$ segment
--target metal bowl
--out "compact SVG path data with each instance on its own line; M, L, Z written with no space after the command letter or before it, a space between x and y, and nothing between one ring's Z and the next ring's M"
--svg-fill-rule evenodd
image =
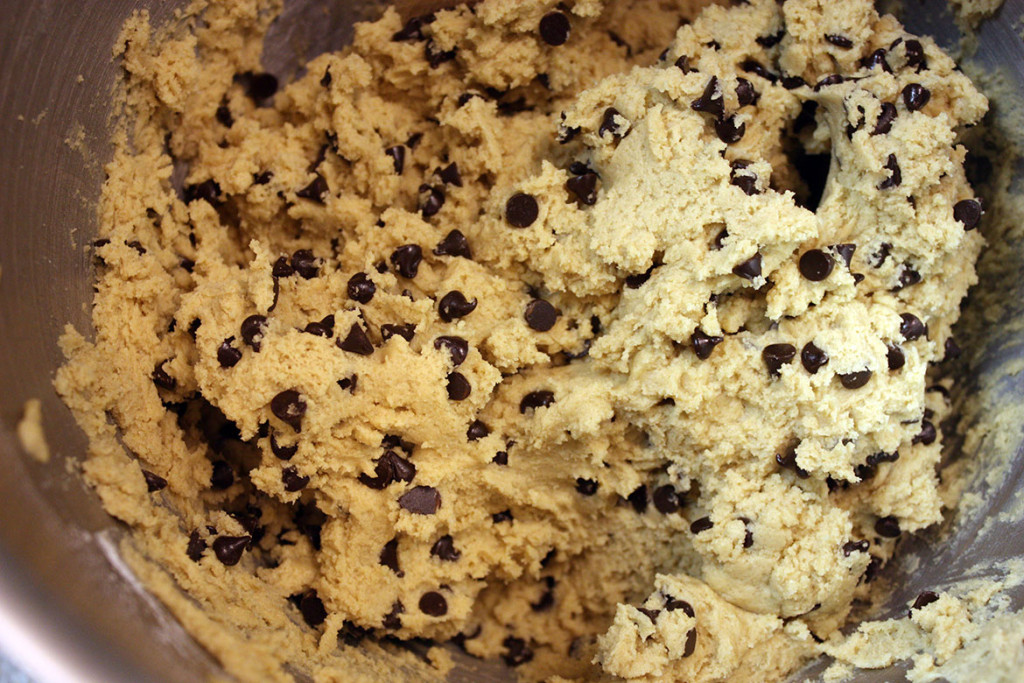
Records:
M110 55L122 22L135 9L148 8L156 24L168 19L186 0L29 0L1 0L4 18L0 25L0 267L0 386L5 387L0 403L0 649L34 680L117 683L145 681L190 682L215 676L221 669L156 600L143 591L117 557L115 547L121 530L64 462L82 458L86 441L50 385L62 357L55 341L66 323L88 330L92 275L88 247L96 226L96 200L111 150L107 141L110 97L119 68ZM997 482L974 476L967 489L982 496L982 504L957 512L946 526L910 540L886 572L896 588L880 616L895 614L920 590L948 587L967 577L985 576L1002 560L1024 556L1023 522L984 524L1002 512L1021 507L1013 493L1024 484L1024 454L1019 424L1001 420L976 452L962 454L984 464L1011 463ZM1024 247L985 252L980 266L981 281L971 299L1002 290L1007 306L998 320L987 320L968 305L966 317L973 320L962 387L983 407L972 419L987 419L986 411L1024 400L1024 383L1004 370L1024 357L1024 284ZM367 17L376 3L324 2L292 0L273 31L264 58L266 68L287 79L307 57L342 46L349 40L353 21ZM1006 92L989 92L995 102L989 123L1013 141L1024 135L1011 116L1020 109L1012 90L1024 91L1024 44L1014 28L1024 13L1024 0L1009 0L998 14L980 27L977 53L964 61L971 74L1000 75L981 84L1004 83ZM900 12L911 31L930 34L950 48L960 37L943 0L914 0ZM14 430L25 400L42 399L46 435L55 456L47 465L30 460L19 447ZM862 672L860 681L903 680L904 665L882 672ZM815 678L824 665L818 661L796 677ZM1024 604L1024 590L1009 591L1011 606Z

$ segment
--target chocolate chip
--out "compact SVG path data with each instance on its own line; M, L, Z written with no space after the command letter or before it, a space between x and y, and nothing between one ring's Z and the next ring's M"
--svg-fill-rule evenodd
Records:
M516 193L506 201L505 215L507 222L514 227L520 228L524 228L533 224L538 217L539 209L537 201L532 195L524 193Z
M291 265L295 272L305 279L311 279L315 277L319 274L319 268L317 264L317 260L312 251L308 249L302 249L296 251L292 256Z
M287 256L282 256L277 259L272 267L272 276L275 278L291 277L294 273L294 269L291 265Z
M800 467L797 463L797 458L796 445L792 445L784 454L776 454L775 459L777 463L780 467L794 471L798 477L805 479L810 476L808 472Z
M632 505L635 511L639 514L643 514L646 510L648 506L648 491L646 485L641 485L627 496L628 502Z
M257 104L261 104L266 100L275 95L278 89L278 80L273 74L267 73L259 73L247 72L244 74L240 74L241 78L239 79L245 89L247 95Z
M287 467L282 470L282 481L286 492L296 492L306 488L310 481L310 476L299 475L296 467Z
M452 162L445 167L437 171L438 175L443 183L453 185L457 187L462 187L463 185L460 173L456 162Z
M886 73L891 73L891 69L886 59L887 51L883 48L879 48L866 57L861 60L860 65L863 68L872 69L880 65Z
M511 667L516 667L533 660L534 654L532 650L523 639L511 636L504 639L503 644L505 651L502 657L507 665Z
M299 445L295 444L288 446L283 446L278 443L276 439L276 434L271 434L270 441L271 451L278 459L286 461L291 459L297 451Z
M818 282L827 278L833 270L834 262L833 258L825 252L819 249L812 249L801 255L799 262L799 269L802 276L807 279L814 282Z
M762 272L762 256L759 252L750 258L731 269L734 274L748 280L752 280L760 276Z
M151 375L152 380L157 387L173 392L177 385L175 378L168 374L163 367L170 359L159 362L155 367Z
M441 336L434 340L434 348L439 350L443 348L448 352L451 358L453 366L457 367L465 361L468 353L468 343L465 339L455 336Z
M900 186L902 181L901 169L895 154L889 154L883 169L890 171L890 176L882 181L877 186L879 190L885 190Z
M713 527L713 523L709 517L702 517L691 523L690 528L691 533L698 534L704 531L709 530Z
M152 493L166 488L168 483L166 479L150 471L143 469L142 473L146 483L148 492Z
M461 556L461 552L455 548L452 536L447 534L438 539L433 545L430 552L431 555L445 561L453 562L459 560Z
M288 424L298 433L301 429L301 421L307 409L307 405L301 396L298 391L290 389L278 393L271 401L270 405L272 413L285 423Z
M337 340L336 345L343 350L348 352L366 356L370 355L374 352L374 347L363 328L357 323L353 323L347 335L344 339Z
M230 337L222 342L218 349L217 354L218 361L221 367L226 369L232 367L238 363L242 357L242 353L230 345L236 338Z
M921 426L921 430L912 440L912 444L917 444L930 445L935 442L937 435L936 429L933 423L928 420L922 420Z
M366 305L373 297L376 290L376 286L365 272L358 272L349 279L347 285L347 293L349 298Z
M673 598L669 598L666 602L664 609L670 612L678 610L682 611L691 618L695 618L695 611L691 604L687 601Z
M547 14L541 19L539 26L539 31L541 36L545 43L552 46L559 46L567 42L570 32L570 24L569 19L564 13L555 11Z
M269 171L264 171L253 175L253 185L266 185L272 180L274 176L273 172Z
M227 128L231 128L235 122L230 109L225 105L221 105L216 109L215 116L216 120L222 125Z
M812 342L808 342L803 348L801 352L801 361L807 372L813 375L821 368L825 366L829 362L829 358L826 352L817 346Z
M619 118L624 118L620 112L613 107L608 107L603 114L602 122L597 132L598 136L602 138L609 132L613 140L623 138L629 131L629 123L621 124L616 120Z
M958 358L962 352L959 346L953 337L948 337L944 344L944 360L952 360Z
M843 244L833 245L833 248L840 258L842 258L847 267L850 267L853 256L857 248L855 244Z
M691 341L694 352L698 359L705 360L709 358L717 345L723 341L723 336L712 336L708 335L698 328L691 336Z
M889 344L887 347L887 361L889 370L892 371L898 370L905 365L905 353L897 346Z
M405 41L420 41L426 39L422 31L422 27L431 23L435 20L434 14L427 14L425 15L411 18L404 24L402 29L392 35L392 41L396 42Z
M234 566L239 562L243 553L249 545L252 539L250 536L242 536L238 537L226 536L220 536L213 541L213 549L218 560L226 566Z
M757 186L757 176L751 172L740 174L737 172L748 168L750 162L746 160L737 160L731 163L732 169L730 172L730 183L735 186L739 187L747 196L751 196L761 193ZM716 241L717 248L720 249L721 245ZM727 231L723 230L723 231L727 237Z
M767 36L759 36L754 40L758 44L767 49L779 44L785 35L785 29L780 29L777 33Z
M875 531L881 536L889 538L895 538L901 535L901 531L898 519L894 516L886 516L878 519L875 523Z
M964 225L964 230L969 231L975 229L979 223L983 212L981 202L975 199L966 199L958 202L954 205L953 210L954 219Z
M572 196L570 197L580 204L589 206L595 204L597 200L597 193L596 188L598 179L598 175L594 172L589 170L577 175L573 176L568 179L565 184L566 189Z
M642 607L638 607L637 610L644 615L653 623L657 620L657 618L660 614L660 610L655 610L649 609Z
M398 630L402 628L402 622L400 617L405 611L404 604L400 601L395 601L390 612L382 618L382 625L385 629L394 630ZM354 643L348 643L352 645L359 645L359 640ZM344 622L347 624L350 622Z
M400 497L398 501L400 506L404 509L414 514L427 515L435 514L441 505L441 497L439 492L435 488L428 486L418 486L411 489Z
M225 460L217 460L212 462L211 487L215 490L224 490L230 487L234 482L234 473L230 465Z
M408 244L399 247L394 250L390 256L390 260L402 277L410 279L415 278L418 272L419 265L422 261L422 250L420 246L413 244Z
M379 564L390 569L400 577L404 576L404 572L402 572L399 566L398 553L398 538L396 537L386 543L380 553L379 558Z
M888 134L891 130L894 121L898 115L898 111L894 104L885 101L881 106L881 110L871 135Z
M645 272L627 276L624 280L626 287L632 289L637 289L644 285L650 278L657 264L654 264L645 271Z
M719 87L719 82L717 76L712 76L700 97L692 101L691 106L693 110L710 114L716 118L721 118L724 114L724 97L722 92Z
M796 76L786 76L781 79L781 85L787 90L793 90L806 85L806 81L802 77Z
M555 585L556 581L553 576L544 577L546 585L546 587L537 602L531 603L531 609L535 612L541 612L549 610L554 606L555 598L553 589ZM544 566L544 562L542 559L542 566Z
M720 140L728 144L732 144L741 140L745 133L746 128L745 123L737 123L737 119L735 115L731 115L720 119L715 122L715 127L716 133Z
M778 80L778 76L767 69L766 67L756 60L752 59L746 59L738 65L743 71L757 75L773 83L774 83Z
M401 175L404 169L405 155L405 147L402 145L397 145L392 147L385 149L385 154L392 157L394 170L397 174Z
M908 66L925 67L926 61L923 46L917 39L912 39L905 42L905 53Z
M683 74L689 74L692 70L690 65L688 56L682 55L674 62L674 66L681 70Z
M782 366L791 362L796 357L796 349L792 344L784 343L767 345L762 352L762 358L769 371L769 374L774 377L780 376Z
M414 336L416 327L412 322L407 324L385 324L381 325L381 335L384 342L395 336L405 339L407 342L411 342Z
M872 376L872 370L865 370L861 371L837 375L840 379L842 386L847 389L859 389L866 385Z
M446 599L439 592L431 591L422 595L419 601L419 607L422 612L430 616L437 617L444 616L448 610Z
M466 237L461 231L454 229L448 233L446 237L433 249L433 254L441 256L457 256L472 260L472 255L470 246Z
M723 228L716 235L713 241L713 246L712 244L714 250L720 250L723 248L725 239L729 236L727 229Z
M416 473L416 466L392 450L388 450L376 462L374 472L375 476L371 477L364 473L359 475L358 479L361 484L376 490L382 490L395 481L411 482L414 478Z
M445 192L440 188L433 187L426 185L421 185L419 197L419 208L421 213L424 218L428 218L437 214L444 205L446 197Z
M908 612L908 618L914 610L920 609L939 600L939 595L932 591L922 591L917 597L911 606L910 610Z
M844 49L849 49L853 47L853 41L848 37L838 34L825 34L824 39L831 44Z
M655 489L652 497L655 508L663 514L669 514L677 512L681 508L679 497L673 486L669 484L665 484Z
M492 463L502 466L508 466L508 453L505 451L498 451L492 459Z
M207 547L207 543L200 535L198 530L193 530L190 535L186 550L186 554L192 561L197 562L202 558L203 554Z
M295 192L297 197L310 200L321 204L325 204L325 198L329 191L329 188L326 179L321 175L318 172L314 178L307 186Z
M462 401L470 396L472 387L467 378L459 372L453 372L448 374L447 379L447 391L449 399L455 401Z
M931 95L930 91L918 83L911 83L904 87L902 94L903 100L908 110L912 112L920 110L929 102Z
M591 496L595 495L599 487L599 483L595 480L582 478L576 478L576 488L577 492L584 496Z
M448 322L467 316L475 310L477 306L477 300L467 301L465 296L461 291L455 290L446 294L439 302L439 315L443 321Z
M190 203L197 200L205 200L210 204L216 206L221 193L221 189L218 183L211 178L201 183L188 186L184 188L184 199L186 204Z
M906 341L913 341L927 334L927 328L923 322L916 316L910 313L903 313L901 316L900 333Z
M257 352L261 351L261 344L268 325L267 317L260 315L250 315L241 323L241 334L243 341Z
M297 604L299 610L304 620L309 626L314 628L321 625L325 621L327 614L325 607L316 590L310 589L298 597Z
M751 522L748 518L739 518L744 523L745 527L745 533L743 543L743 548L746 549L752 547L754 540L753 533L750 529L749 526Z
M524 317L527 323L531 329L542 332L548 332L555 324L559 314L552 304L542 299L534 299L526 305Z
M737 82L736 93L738 101L740 107L757 104L760 95L755 89L752 83L746 79L738 77Z
M303 331L308 333L327 338L332 337L334 328L335 321L334 314L327 315L320 321L311 322L307 324Z
M548 390L539 390L525 394L521 400L519 408L521 414L525 414L527 410L551 406L555 401L553 392Z
M697 638L697 633L696 629L690 629L687 633L682 656L685 658L691 656L695 650Z
M821 79L815 84L814 91L817 92L825 88L840 84L844 82L843 76L836 74L831 74Z
M844 544L842 548L843 554L848 557L852 552L862 552L866 553L869 551L870 545L867 540L862 540L858 541L850 541Z
M490 434L490 429L487 424L479 420L474 420L467 430L467 440L472 442L484 438Z

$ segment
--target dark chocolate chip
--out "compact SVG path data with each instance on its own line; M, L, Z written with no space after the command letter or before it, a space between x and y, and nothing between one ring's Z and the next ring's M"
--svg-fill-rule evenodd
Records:
M266 185L272 180L274 176L273 172L269 171L264 171L253 175L253 185Z
M944 360L952 360L958 358L961 354L963 352L953 337L948 337L944 344Z
M462 401L470 396L472 388L470 383L466 377L458 372L448 373L446 386L449 399L455 401Z
M898 115L898 111L895 105L888 102L882 103L880 112L874 128L871 135L888 134L891 130L894 121Z
M691 604L687 601L673 598L669 598L666 602L664 609L670 612L678 610L682 611L691 618L695 618L695 611Z
M414 464L402 457L392 450L388 450L375 464L374 477L361 473L358 478L361 484L376 490L382 490L395 481L411 482L416 475L416 468Z
M474 420L467 430L467 440L472 442L484 438L490 434L490 429L487 424L479 420Z
M456 162L452 162L445 167L437 171L438 175L443 183L453 185L457 187L462 187L463 185L460 173Z
M860 64L862 68L873 69L877 66L880 66L886 73L891 73L891 69L886 59L887 51L883 48L879 48L866 57L861 60Z
M536 198L529 194L523 193L518 193L513 195L507 200L505 210L506 221L514 227L521 228L526 228L533 224L537 219L539 212L539 208Z
M905 41L905 53L908 66L921 67L926 67L926 61L923 47L919 40L914 39Z
M842 244L834 245L833 248L841 259L842 258L847 267L849 268L854 254L857 248L855 244L845 243L847 244Z
M330 71L330 67L328 67L319 82L321 87L328 88L331 84L333 79Z
M468 301L465 296L461 291L456 290L448 293L439 301L439 314L443 321L450 322L468 315L476 309L477 305L477 300Z
M743 71L757 75L773 83L774 83L778 80L778 76L770 71L766 67L756 60L751 58L752 59L747 59L740 63L739 66Z
M250 315L241 323L241 334L243 341L257 352L261 351L261 344L268 325L267 317L260 315Z
M966 199L958 202L954 205L953 210L954 219L964 225L964 230L969 231L975 229L979 223L983 212L981 202L975 199Z
M349 377L337 381L338 386L343 390L347 390L353 395L357 387L358 379L358 375L354 374Z
M433 14L427 14L425 15L411 18L404 24L402 29L392 35L392 41L396 42L405 41L420 41L426 39L422 31L422 27L433 22L435 18Z
M669 514L677 512L681 506L679 497L674 487L670 484L665 484L655 489L652 497L655 508L663 514Z
M787 90L793 90L806 85L806 81L802 77L796 76L786 76L781 79L781 85Z
M885 190L900 186L902 182L901 170L897 158L894 154L889 154L883 169L890 171L889 177L880 182L877 186L879 190Z
M814 91L817 92L825 88L840 84L844 82L843 76L836 74L831 74L819 80L814 87Z
M431 555L445 561L453 562L459 560L461 556L461 552L455 548L453 538L450 534L446 534L438 539L433 545L430 552Z
M775 459L777 463L780 467L794 471L798 477L805 479L810 476L808 472L800 467L797 463L796 445L792 445L784 454L776 454Z
M319 598L316 590L310 589L302 594L298 600L298 608L304 620L309 626L314 628L320 625L325 621L327 614L323 601Z
M152 493L166 488L168 483L166 479L150 471L143 469L142 472L144 478L147 485L148 492Z
M406 324L385 324L381 325L381 337L384 342L395 336L401 337L410 343L414 337L416 326L412 323Z
M221 189L218 183L211 178L201 183L184 187L184 198L186 203L190 203L197 200L204 200L212 205L216 206L221 193Z
M767 345L762 352L762 358L769 371L769 374L774 377L780 376L782 366L791 363L796 355L796 349L792 344L784 343Z
M523 639L514 636L510 636L504 639L503 644L506 652L501 656L509 667L516 667L533 660L534 654L532 650Z
M405 155L405 149L404 145L397 145L392 147L385 149L385 154L392 157L394 172L401 175L404 169Z
M327 338L333 337L335 318L333 314L329 314L320 321L309 322L304 329L304 332Z
M242 536L238 537L226 536L220 536L213 541L213 549L219 561L226 566L235 566L240 560L243 553L247 548L253 539L249 536Z
M634 509L639 514L643 514L646 510L648 506L648 490L646 485L641 485L630 493L627 499Z
M937 435L937 431L933 423L928 420L923 420L921 424L921 430L912 440L912 444L917 444L930 445L935 442Z
M170 359L159 362L155 367L151 375L152 380L157 387L173 392L177 385L175 378L168 374L164 366Z
M917 597L911 606L907 616L909 617L914 610L920 609L939 600L939 595L932 591L922 591Z
M527 323L531 329L542 332L548 332L555 324L559 314L552 304L542 299L534 299L526 305L524 317Z
M807 372L813 375L821 368L825 366L829 362L829 358L826 352L822 349L816 346L813 342L809 342L803 348L801 352L801 361Z
M307 404L297 390L290 389L278 393L271 401L271 410L279 419L288 424L298 433L301 429L301 421L307 409Z
M780 29L777 33L767 36L758 36L755 40L759 45L767 49L779 44L785 35L785 29Z
M695 628L691 628L687 633L682 656L685 658L691 656L695 650L697 638L697 632Z
M898 286L893 290L896 291L912 285L920 283L922 279L921 275L918 271L908 264L904 264L900 270L898 278Z
M732 169L730 172L730 183L735 186L739 187L747 196L751 196L761 193L757 186L757 176L751 172L741 174L737 172L748 168L750 162L743 160L737 160L732 163ZM722 246L716 241L716 245L719 250ZM725 234L727 237L727 231L723 230Z
M355 274L348 280L347 287L347 293L349 298L363 304L369 303L372 299L376 290L376 286L365 272L360 272Z
M904 353L900 347L889 344L887 347L887 361L889 370L892 371L898 370L904 366L906 361Z
M752 83L746 79L738 77L737 82L736 93L738 101L740 107L756 104L760 98L760 94L756 91Z
M753 533L749 527L750 523L751 523L749 519L745 518L740 518L745 526L745 533L742 547L746 549L752 547L754 540Z
M866 385L872 376L872 370L864 370L855 372L838 375L840 379L842 386L847 389L859 389Z
M235 338L230 337L222 342L218 349L217 354L218 361L221 367L226 369L234 366L241 360L242 354L240 350L236 349L231 345Z
M861 552L868 553L871 544L866 540L861 540L859 541L850 541L844 544L842 548L843 554L848 557L852 552Z
M566 190L571 194L571 198L580 204L589 206L595 204L597 200L597 188L598 175L594 172L588 170L578 175L573 176L568 179L565 184Z
M347 335L344 339L338 339L336 345L343 350L348 352L366 356L370 355L374 352L374 347L363 328L357 323L353 323Z
M500 512L499 512L492 515L492 523L497 524L509 522L513 522L513 516L510 510L505 510Z
M583 478L576 478L576 488L577 492L584 496L591 496L595 495L600 484L595 480Z
M825 34L824 39L829 43L843 49L849 49L853 47L853 41L848 37L838 34Z
M559 46L564 44L568 40L570 32L570 25L569 18L562 12L555 11L547 14L541 19L539 26L539 31L541 36L545 43L552 46Z
M760 276L762 272L762 256L758 251L754 256L739 264L732 269L733 274L748 280L752 280Z
M295 492L303 490L310 483L310 476L306 475L299 475L296 467L287 467L282 470L282 482L286 492Z
M399 566L398 551L398 538L396 537L386 543L381 550L379 557L379 564L391 570L400 577L404 576L404 572L402 572Z
M399 498L399 505L404 509L414 514L427 515L435 514L441 505L441 495L435 488L428 486L418 486L411 489Z
M433 249L433 254L441 256L457 256L472 260L472 255L470 246L466 237L461 231L454 229L448 233L446 237Z
M827 253L819 249L812 249L801 255L799 262L799 269L802 276L807 279L814 282L818 282L827 278L833 270L834 264L834 259Z
M717 119L724 115L724 97L719 87L719 82L717 76L712 76L700 97L692 101L691 106L693 110L710 114Z
M443 348L448 352L451 358L453 366L457 367L465 361L468 353L468 343L465 339L455 336L441 336L434 340L434 348L439 350Z
M660 614L660 610L654 610L642 607L638 607L637 610L644 615L653 623L657 620L657 618Z
M709 358L717 345L723 341L723 336L712 336L708 335L698 328L691 336L691 341L694 352L698 359L705 360Z
M712 246L715 251L723 249L725 239L729 236L727 229L723 228L716 235L713 241L713 245Z
M624 126L617 121L618 118L624 118L620 112L613 107L608 107L603 114L602 122L597 132L598 136L603 138L608 132L613 140L623 138L629 131L629 123Z
M408 244L399 247L394 250L390 256L390 260L400 275L405 278L411 279L416 277L420 263L422 262L422 248L418 245L412 244Z
M911 83L904 87L902 94L904 104L910 112L921 110L929 102L931 95L930 91L919 83Z
M230 465L224 460L217 460L212 462L211 487L215 490L224 490L230 487L234 482L234 473Z
M283 446L278 443L276 439L276 434L271 434L270 441L271 451L278 459L286 461L291 459L297 451L299 445L295 444L288 446Z
M275 262L272 267L272 276L275 278L283 278L292 276L294 273L294 269L291 265L288 256L280 256Z
M312 251L308 249L299 249L292 256L291 265L295 272L299 274L304 279L311 279L315 277L319 274L319 267L317 264L317 260Z
M519 408L521 414L525 414L527 410L551 406L555 401L553 392L548 390L539 390L525 394L521 400Z
M444 190L440 188L433 187L426 185L420 186L419 204L419 208L423 217L428 218L437 214L444 205L446 197Z
M889 538L895 538L901 535L901 531L898 519L894 516L884 516L875 521L875 531L881 536Z
M901 316L900 333L906 341L913 341L927 334L927 327L918 317L910 313L903 313Z
M689 74L692 70L690 65L688 56L682 55L674 62L674 66L681 70L683 74Z
M203 554L207 547L207 543L200 535L198 530L193 530L190 535L186 550L186 554L192 561L197 562L202 558Z
M704 531L709 530L713 527L713 523L709 517L701 517L690 524L690 529L693 534L698 534Z
M314 178L307 186L295 192L297 197L310 200L321 204L325 204L325 198L329 191L329 187L325 178L321 175L318 172Z
M720 140L728 144L732 144L741 140L745 133L746 128L745 123L737 123L736 115L731 115L720 119L715 122L715 127L716 133Z
M275 95L278 89L278 80L273 74L267 73L256 73L248 72L240 79L245 89L247 94L256 104L261 104L266 100Z
M234 123L234 119L230 109L225 105L221 105L216 109L215 116L216 120L222 125L227 128L231 128Z

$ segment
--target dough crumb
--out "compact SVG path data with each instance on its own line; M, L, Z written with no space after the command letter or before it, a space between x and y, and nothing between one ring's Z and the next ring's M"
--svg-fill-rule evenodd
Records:
M30 399L25 402L21 418L17 425L16 431L22 447L32 458L41 463L49 463L51 453L43 430L41 401L37 399Z

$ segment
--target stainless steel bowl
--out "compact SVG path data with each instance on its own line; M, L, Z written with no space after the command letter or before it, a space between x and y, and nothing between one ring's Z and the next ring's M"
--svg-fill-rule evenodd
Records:
M0 648L37 681L190 682L214 676L220 669L158 602L141 590L113 552L121 530L100 508L97 498L69 471L64 459L80 460L87 443L52 390L51 379L62 358L55 342L66 323L88 330L91 274L87 247L95 230L95 203L110 150L107 140L109 100L118 70L110 54L121 24L133 9L147 7L158 24L185 0L0 0L0 232L0 337L4 345L0 363L0 563ZM984 522L1015 504L1014 493L1024 482L1024 454L1019 426L1002 423L975 457L1006 457L1013 462L999 482L972 481L968 489L983 494L983 504L957 515L951 537L938 543L939 530L909 541L888 573L898 587L881 616L897 613L918 591L949 585L964 577L984 575L997 561L1024 556L1022 522L996 524L981 533ZM964 387L987 405L1024 401L1024 381L1005 375L1004 367L1024 355L1024 246L983 257L978 293L1003 291L1010 304L999 321L991 321L971 341ZM371 14L374 3L292 1L272 36L264 61L268 69L287 78L305 58L347 43L353 21ZM1024 135L1012 116L1021 109L1012 90L1024 91L1024 44L1014 27L1024 14L1024 0L1009 0L997 16L981 26L978 52L967 62L981 73L1001 74L1008 92L995 94L991 123L1016 141ZM48 465L32 461L20 450L14 430L25 400L35 397L43 401L45 431L55 456ZM949 47L959 37L943 0L911 0L901 14L911 30L932 34ZM861 681L900 681L904 667L863 674ZM823 666L818 662L798 676L813 679ZM1024 603L1024 590L1009 593L1015 608Z

